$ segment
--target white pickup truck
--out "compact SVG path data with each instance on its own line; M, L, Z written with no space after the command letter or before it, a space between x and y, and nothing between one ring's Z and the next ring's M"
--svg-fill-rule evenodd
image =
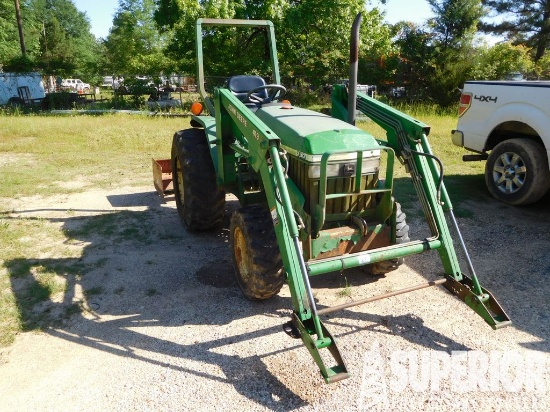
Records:
M463 161L487 160L485 171L485 181L490 194L496 199L514 205L527 205L535 202L545 195L550 187L550 171L549 167L550 145L550 81L469 81L464 84L460 101L457 129L452 131L452 142L456 145L477 153L463 156Z

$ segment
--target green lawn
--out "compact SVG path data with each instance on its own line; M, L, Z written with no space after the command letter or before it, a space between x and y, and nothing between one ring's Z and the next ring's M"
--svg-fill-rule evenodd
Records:
M59 185L58 182L70 182L76 176L85 176L90 186L104 187L116 183L121 180L126 184L142 185L151 182L151 158L170 158L171 139L175 131L189 126L189 118L151 117L136 115L109 114L96 116L0 116L0 146L2 185L0 185L0 197L13 197L33 195L48 195L79 190L70 188L70 184Z

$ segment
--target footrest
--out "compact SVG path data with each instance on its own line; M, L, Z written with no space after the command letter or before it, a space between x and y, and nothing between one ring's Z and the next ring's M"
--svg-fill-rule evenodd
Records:
M479 296L473 293L474 285L471 279L463 274L463 278L460 282L449 276L446 276L446 282L442 285L456 296L463 301L487 322L495 330L511 325L511 321L500 305L490 292L481 287L483 294Z
M314 327L308 329L294 313L291 320L293 324L298 331L303 342L314 359L326 383L332 383L349 378L349 373L341 355L338 349L334 338L321 322L321 326L322 332L324 336L323 344L317 344L317 341L313 339L310 333L314 333ZM326 348L334 360L337 365L330 367L326 366L321 355L319 347ZM328 339L330 342L327 347L326 344Z

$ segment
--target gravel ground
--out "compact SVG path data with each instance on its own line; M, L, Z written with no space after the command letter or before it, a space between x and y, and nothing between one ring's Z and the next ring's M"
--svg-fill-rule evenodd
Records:
M76 230L86 224L100 226L107 212L117 216L113 231L99 230L67 243L67 247L82 249L85 274L69 279L69 289L47 310L54 311L82 297L82 289L99 292L87 298L87 311L41 333L22 333L13 345L0 351L0 410L9 411L129 411L299 410L486 411L549 410L550 326L548 298L550 199L528 208L516 208L486 200L466 205L476 216L459 220L482 285L493 292L515 324L494 332L472 310L441 288L430 288L335 313L324 320L337 340L352 377L339 383L325 385L305 346L283 333L281 325L289 319L291 303L286 285L278 296L265 302L246 301L235 282L228 250L228 226L210 233L188 234L180 226L172 196L163 201L149 188L125 188L109 191L84 191L80 194L48 198L0 199L1 210L13 210L11 217L32 216L46 219L63 229ZM436 254L425 254L408 258L405 265L385 278L370 277L358 269L311 279L320 307L338 304L438 278L442 269ZM28 256L52 267L63 262L64 256ZM423 224L410 219L412 237L423 232ZM228 198L228 213L237 207L236 200Z

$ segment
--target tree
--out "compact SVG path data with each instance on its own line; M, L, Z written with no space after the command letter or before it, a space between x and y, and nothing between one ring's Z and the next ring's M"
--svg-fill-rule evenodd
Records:
M466 57L472 53L474 37L479 20L485 14L480 0L427 0L436 16L427 22L432 31L432 46L434 50L431 63L433 69L433 74L428 80L428 91L430 96L441 105L446 106L455 102L458 98L458 88L467 78L472 67L472 61Z
M394 72L393 81L389 83L399 86L405 86L406 94L409 98L419 99L427 97L427 91L429 86L430 80L433 76L435 71L435 54L436 50L433 44L433 36L428 32L424 26L409 22L400 22L393 27L394 33L394 43L398 52L388 58L385 64L393 68Z
M167 52L183 71L195 73L195 23L196 17L254 19L270 19L276 28L281 75L286 78L305 78L308 82L318 85L348 76L349 42L351 24L357 12L363 12L363 24L361 29L362 49L363 56L376 60L376 56L387 53L391 46L389 28L382 24L382 16L377 9L366 12L364 0L268 0L258 1L246 0L206 1L180 0L156 0L157 8L155 20L160 29L172 33ZM213 31L205 32L203 43L205 54L205 68L210 70L214 75L227 76L232 73L260 73L265 69L266 43L262 30L238 30L227 28L216 29L216 44L221 45L214 50Z
M21 57L15 14L14 2L10 0L0 0L0 64L3 64L5 70L18 71L41 70L48 74L53 74L64 76L88 77L93 75L97 68L97 63L99 55L99 46L95 38L90 31L91 27L88 19L84 13L78 11L71 0L20 0L20 4L27 55L26 60Z
M304 76L315 85L329 83L348 77L349 67L350 29L356 14L362 12L362 21L360 32L359 80L364 83L373 84L385 76L375 67L381 56L392 53L391 35L389 26L383 24L383 17L377 7L367 11L364 6L364 1L341 1L305 0L298 2L287 8L279 30L278 41L281 52L281 65L287 76Z
M534 69L534 65L529 55L529 49L524 46L516 46L508 42L503 42L486 49L482 48L478 49L479 53L476 63L471 73L471 78L478 80L501 80L511 73L515 72L526 73L531 73Z
M35 48L34 59L37 67L46 73L55 75L88 78L94 74L98 57L98 44L91 32L90 22L85 13L79 11L71 0L28 0L28 9L31 15L27 23L27 30L34 40L29 45Z
M536 79L545 80L550 80L550 54L547 53L535 63L534 71L533 74Z
M550 45L550 0L482 0L484 5L491 9L494 14L499 15L505 15L506 19L499 22L484 22L481 27L484 31L506 36L515 44L523 44L533 48L535 52L534 58L537 63L545 54Z
M136 75L158 74L170 65L168 60L163 51L167 35L159 33L154 21L154 15L156 8L154 0L120 0L118 9L113 20L113 25L105 42L105 48L107 59L110 63L108 68L113 74Z
M15 5L13 0L0 0L0 66L9 71L29 71L35 68L34 59L40 54L39 45L39 33L35 30L36 24L35 12L32 0L20 0L20 6L24 36L26 47L26 57L21 56L21 51L18 31L15 14Z
M435 16L435 17L429 20L428 24L433 33L434 41L439 49L441 54L445 55L449 50L459 51L461 48L470 46L477 29L478 22L485 13L481 4L481 0L427 0Z
M13 0L0 0L0 64L5 63L10 59L20 54L19 41L17 27L15 23L15 9Z
M74 72L77 68L77 63L75 60L75 48L74 43L68 41L66 33L55 16L52 16L50 21L44 24L44 33L40 40L41 47L43 51L40 59L43 63L44 69L47 73L70 74Z

